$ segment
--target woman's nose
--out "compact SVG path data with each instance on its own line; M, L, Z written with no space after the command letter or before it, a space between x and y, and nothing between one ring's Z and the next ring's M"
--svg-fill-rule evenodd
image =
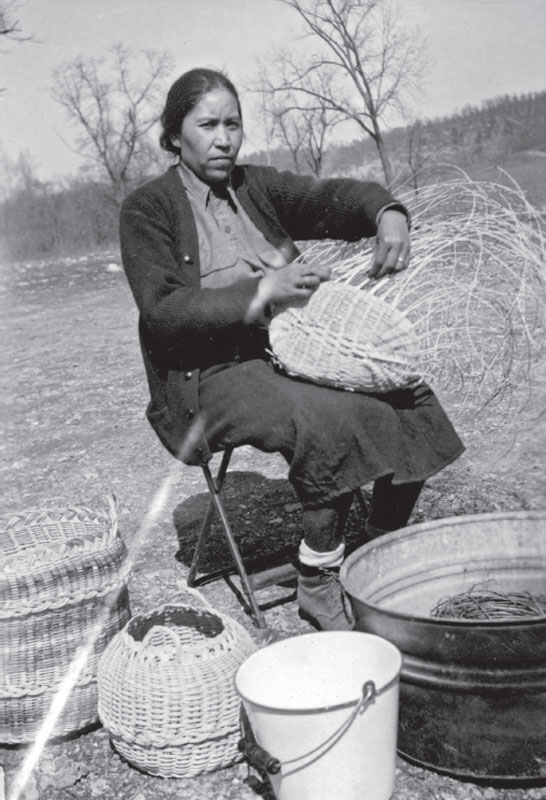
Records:
M217 126L215 134L215 143L219 146L226 147L224 146L229 146L230 142L229 134L227 129L223 126Z

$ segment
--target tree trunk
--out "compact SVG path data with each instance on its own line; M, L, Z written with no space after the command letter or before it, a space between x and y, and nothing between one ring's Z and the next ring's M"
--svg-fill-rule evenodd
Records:
M389 187L393 184L393 173L391 164L387 154L382 135L378 132L374 138L376 146L379 156L385 179L386 186Z

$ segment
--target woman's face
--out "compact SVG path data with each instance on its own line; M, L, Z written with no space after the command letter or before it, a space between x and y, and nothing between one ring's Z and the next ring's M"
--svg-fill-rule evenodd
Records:
M209 184L227 181L232 171L242 143L243 133L242 123L237 100L230 91L224 88L218 88L210 91L201 98L183 120L179 137L173 141L180 147L182 162L196 174L200 179Z

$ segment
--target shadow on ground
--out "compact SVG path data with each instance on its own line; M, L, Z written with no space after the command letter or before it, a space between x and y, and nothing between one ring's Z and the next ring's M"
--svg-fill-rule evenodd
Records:
M264 569L294 560L301 537L302 509L288 480L269 479L256 472L234 470L229 472L222 490L222 498L228 519L243 559L254 572L254 566ZM202 523L209 501L209 494L205 492L190 497L178 505L173 512L173 521L178 541L177 560L186 566L190 566ZM232 563L231 555L219 521L215 515L200 564L200 571L219 570ZM362 527L362 514L355 499L347 527L347 539L349 546L356 544Z

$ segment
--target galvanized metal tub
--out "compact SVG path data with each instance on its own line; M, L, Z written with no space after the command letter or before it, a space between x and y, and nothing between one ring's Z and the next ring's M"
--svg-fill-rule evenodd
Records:
M395 644L403 654L400 690L399 753L422 766L463 778L508 781L540 780L546 777L546 615L502 620L467 620L430 617L431 608L442 598L453 596L483 582L500 592L528 591L534 595L546 595L546 511L481 514L448 518L410 526L370 542L349 555L341 569L341 581L351 600L358 630L378 634Z

